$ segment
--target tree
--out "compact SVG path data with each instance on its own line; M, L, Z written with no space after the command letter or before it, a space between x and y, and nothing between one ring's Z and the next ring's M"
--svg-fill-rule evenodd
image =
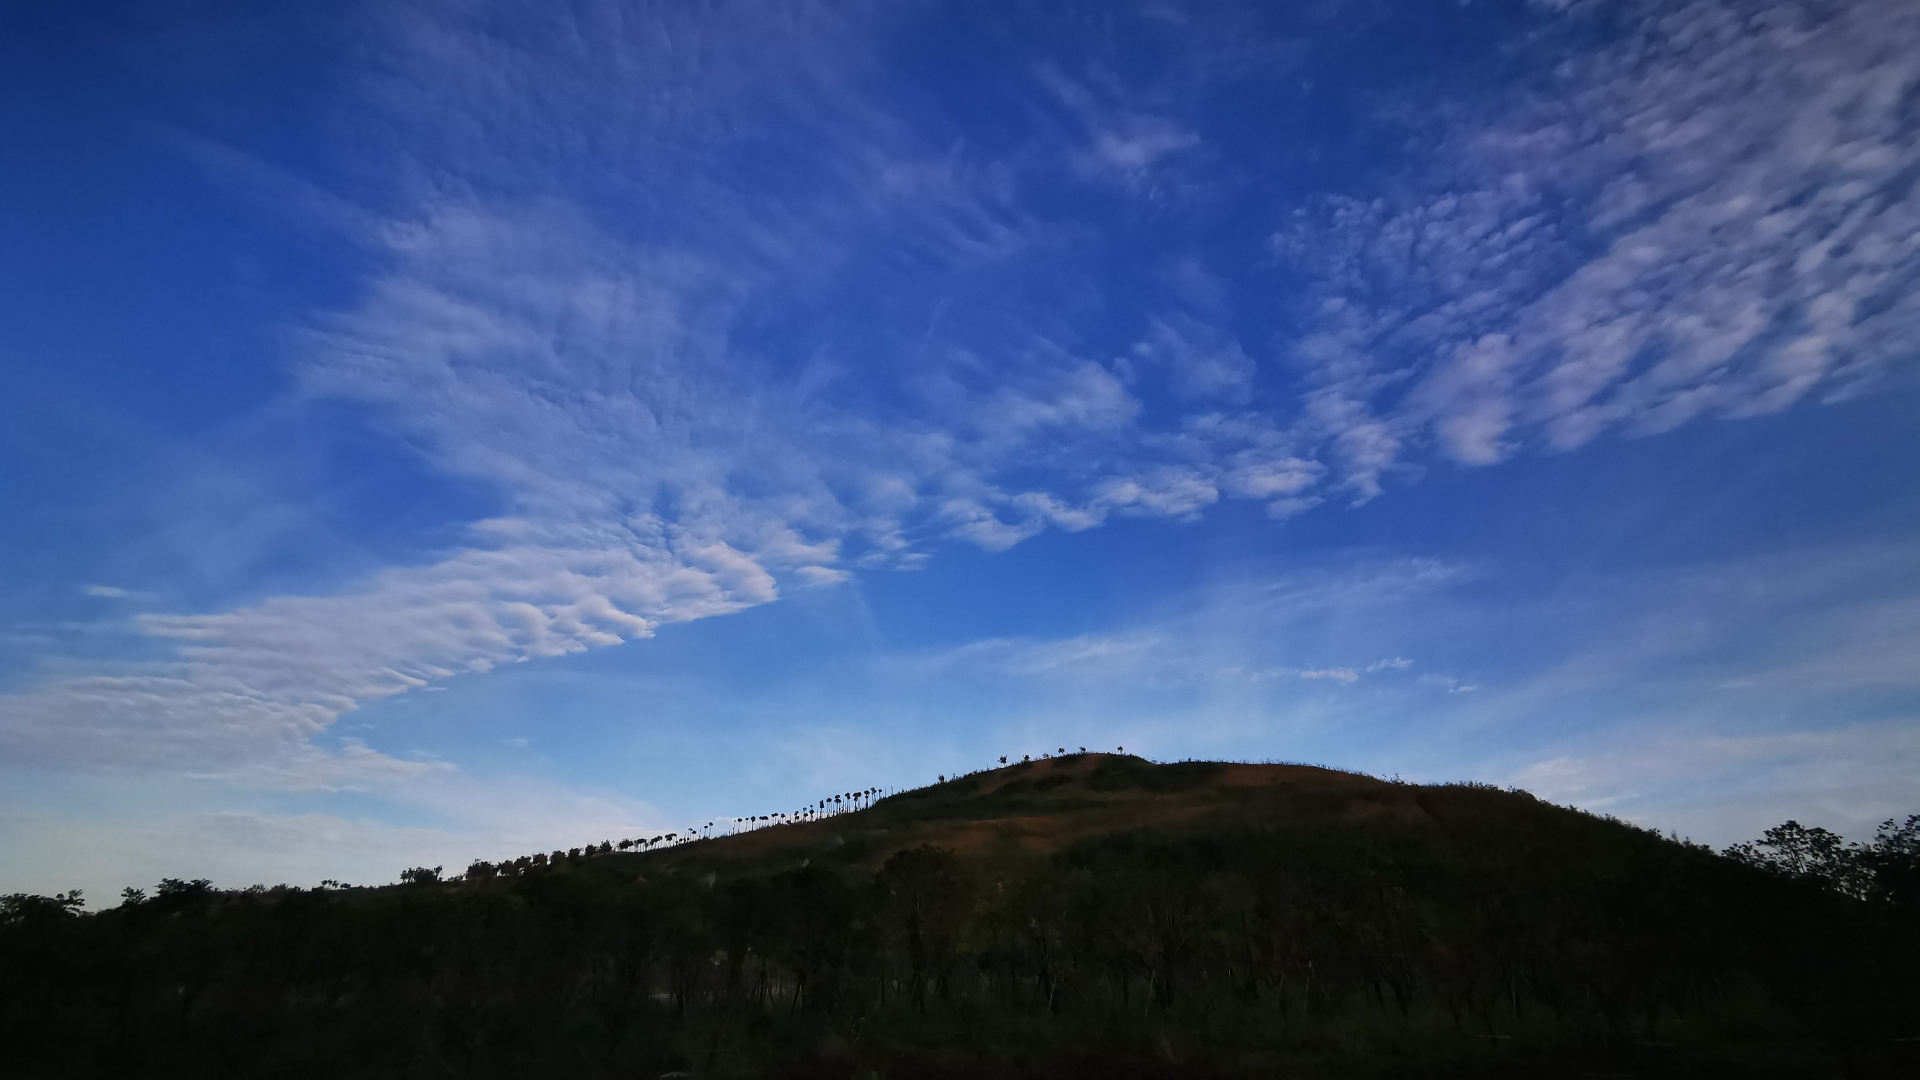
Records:
M35 894L17 893L0 896L0 925L63 920L78 915L85 902L79 888L47 897Z
M1860 846L1846 843L1843 837L1823 828L1803 826L1793 819L1766 831L1760 841L1729 846L1725 855L1769 872L1792 878L1816 881L1845 895L1863 899L1872 878L1872 872L1863 860Z
M1871 876L1870 895L1903 910L1920 911L1920 814L1911 815L1901 824L1890 818L1880 826L1874 841L1859 852L1858 860Z
M924 845L891 855L874 880L881 896L882 908L905 947L911 973L910 988L918 1008L924 1011L926 992L930 986L944 1001L948 994L950 974L958 958L962 930L972 905L959 860L951 850Z
M163 878L156 887L155 901L173 904L184 904L207 897L212 892L212 882L205 878L188 880Z

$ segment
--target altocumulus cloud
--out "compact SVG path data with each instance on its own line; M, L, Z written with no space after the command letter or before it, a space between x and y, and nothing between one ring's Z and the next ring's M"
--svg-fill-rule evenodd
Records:
M1912 198L1912 172L1920 160L1911 103L1920 72L1920 12L1909 3L1708 3L1574 6L1527 45L1557 58L1531 94L1442 116L1420 175L1372 197L1330 196L1275 239L1317 284L1311 303L1321 328L1300 340L1297 353L1318 375L1310 406L1351 489L1370 498L1402 453L1427 445L1464 464L1492 464L1529 443L1570 449L1609 429L1657 433L1702 415L1747 416L1780 410L1811 393L1844 397L1893 364L1909 363L1920 316L1920 207ZM1604 49L1561 52L1567 38L1624 15L1630 30Z

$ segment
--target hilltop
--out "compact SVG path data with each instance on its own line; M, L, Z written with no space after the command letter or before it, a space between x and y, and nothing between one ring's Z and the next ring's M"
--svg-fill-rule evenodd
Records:
M880 798L862 809L649 850L479 864L449 881L425 873L385 888L224 892L176 881L152 899L76 918L52 900L18 907L0 934L7 980L0 1008L9 1075L516 1076L1149 1076L1824 1075L1841 1069L1894 1076L1916 1017L1913 911L1750 865L1628 825L1482 785L1414 785L1305 765L1179 762L1094 752L1023 762Z
M1594 828L1620 833L1631 828L1544 803L1523 792L1499 792L1486 785L1417 786L1319 766L1196 761L1157 764L1128 754L1080 753L1020 762L895 794L862 809L807 821L771 825L657 851L611 856L614 865L632 864L659 873L715 874L724 878L791 870L820 861L851 869L877 870L892 854L930 844L967 861L1003 862L1054 856L1086 841L1129 834L1150 834L1167 840L1253 830L1369 827L1384 834L1441 842L1454 830L1503 823L1510 828Z
M659 865L745 872L851 844L839 861L874 867L895 852L928 843L964 857L1053 854L1085 838L1139 829L1176 833L1230 824L1390 820L1416 827L1433 819L1419 804L1419 788L1315 766L1210 762L1152 763L1136 756L1094 752L1042 758L966 775L886 797L865 808L815 820L771 825L640 856Z

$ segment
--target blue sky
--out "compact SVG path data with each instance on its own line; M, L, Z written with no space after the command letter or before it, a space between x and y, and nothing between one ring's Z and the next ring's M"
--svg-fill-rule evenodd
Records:
M1420 780L1483 779L1722 844L1792 816L1853 832L1920 808L1920 497L1913 417L1920 402L1920 10L1903 3L1325 3L1302 4L341 4L325 12L235 4L12 4L0 18L0 508L0 888L115 890L167 875L247 882L389 881L402 869L654 832L1082 744L1157 756L1305 760Z

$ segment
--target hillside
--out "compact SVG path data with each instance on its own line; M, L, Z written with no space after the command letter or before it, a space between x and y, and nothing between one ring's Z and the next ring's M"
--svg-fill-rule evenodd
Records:
M515 1076L1158 1076L1905 1075L1913 1045L1915 926L1910 909L1850 897L1616 822L1480 785L1418 786L1306 766L1191 762L1160 765L1121 755L1079 754L1017 764L886 797L865 809L653 850L474 865L465 876L379 888L223 892L172 881L154 897L90 917L19 903L0 932L6 982L0 1012L8 1075Z
M1154 764L1135 756L1083 753L1018 763L894 795L865 809L807 822L775 825L640 856L657 866L734 873L762 871L816 853L836 852L836 862L876 868L889 854L924 844L944 848L964 858L1051 855L1082 839L1147 828L1170 835L1214 828L1266 824L1385 821L1416 828L1435 826L1437 820L1419 804L1421 789L1314 766L1204 762Z

